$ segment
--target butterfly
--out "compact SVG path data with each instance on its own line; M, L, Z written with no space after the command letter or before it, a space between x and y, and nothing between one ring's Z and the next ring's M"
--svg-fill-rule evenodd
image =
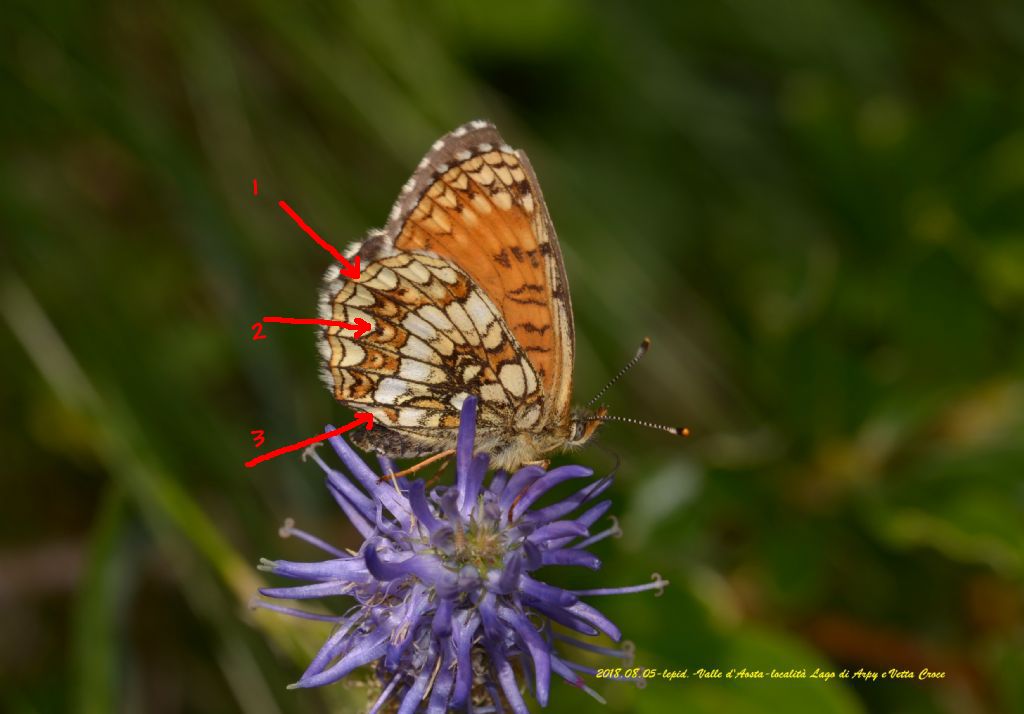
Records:
M336 263L325 272L318 309L323 319L349 322L362 317L375 328L357 341L336 325L323 328L318 334L322 379L338 402L373 415L375 428L351 433L356 445L397 458L427 456L454 448L462 403L470 394L478 397L476 449L490 453L492 466L509 470L556 450L586 443L600 425L604 410L588 413L571 410L575 334L568 282L556 234L534 172L525 154L508 146L492 123L472 120L437 140L402 189L383 229L370 231L364 240L348 247L346 258L360 257L361 275L354 281L341 276Z

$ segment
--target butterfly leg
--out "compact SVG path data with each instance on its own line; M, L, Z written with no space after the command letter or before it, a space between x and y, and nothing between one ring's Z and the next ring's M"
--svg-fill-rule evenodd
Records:
M397 473L384 475L380 479L380 481L396 479L416 472L436 461L450 457L455 453L455 449L450 449L422 460L416 464Z
M449 465L450 461L446 459L442 464L440 468L429 478L425 481L425 488L429 488L439 482L441 475Z

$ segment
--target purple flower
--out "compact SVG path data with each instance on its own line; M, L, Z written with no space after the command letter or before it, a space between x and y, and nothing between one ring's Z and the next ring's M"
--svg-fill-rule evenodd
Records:
M655 574L653 582L633 587L568 590L535 579L534 572L545 565L573 565L598 570L601 562L586 548L618 531L617 525L591 536L590 528L611 506L610 500L597 500L613 481L611 476L589 482L561 501L538 507L537 501L559 483L591 476L591 470L573 464L548 470L532 464L510 474L498 470L485 485L489 455L473 454L476 398L464 402L457 446L455 484L427 490L422 480L382 479L338 436L329 440L349 474L330 467L313 451L309 452L324 471L329 492L365 540L357 554L347 553L287 524L281 533L299 537L332 556L320 562L263 561L261 569L308 583L290 587L262 588L261 595L274 598L308 599L342 595L353 598L356 604L341 616L315 614L256 599L253 606L335 623L334 630L293 688L319 686L341 680L358 667L374 664L381 688L371 713L394 701L400 714L422 711L442 713L454 709L529 712L522 693L522 679L542 707L547 705L552 674L602 700L583 680L582 674L595 675L594 669L569 660L563 650L573 647L624 660L632 659L632 647L605 648L577 638L603 635L618 643L621 631L584 597L660 590L668 583ZM391 461L379 456L384 474L396 473Z

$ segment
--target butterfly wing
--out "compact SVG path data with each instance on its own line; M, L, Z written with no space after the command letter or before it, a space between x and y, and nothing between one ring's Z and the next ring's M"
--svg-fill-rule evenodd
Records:
M357 317L369 321L375 328L357 341L337 325L322 329L320 342L324 379L336 399L351 407L371 412L375 418L375 430L356 434L355 441L397 457L431 454L454 445L462 403L469 394L480 395L479 421L483 432L499 433L513 420L535 427L542 417L542 396L534 370L491 301L465 273L444 258L426 253L400 252L366 264L358 281L341 280L329 274L325 308L328 319L352 323Z
M336 327L324 328L320 341L324 379L338 401L375 414L375 430L357 435L356 440L397 457L435 453L454 444L461 402L468 393L480 395L481 433L498 441L510 431L549 430L555 425L567 425L573 353L572 315L560 252L534 173L523 155L506 146L492 125L473 121L439 140L403 189L384 230L374 232L351 252L360 256L363 275L355 282L339 278L337 266L329 268L320 302L321 317L349 322L360 316L375 328L357 342Z
M557 238L538 182L525 153L509 147L492 124L474 120L436 141L404 188L390 215L383 238L399 250L424 250L449 259L464 270L500 310L512 332L534 366L546 397L546 421L561 424L567 419L570 406L574 352L574 334L570 296L565 270Z

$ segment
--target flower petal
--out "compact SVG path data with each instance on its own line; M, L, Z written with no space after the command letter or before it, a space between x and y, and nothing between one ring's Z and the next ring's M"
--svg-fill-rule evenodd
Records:
M337 487L335 483L328 479L327 484L329 493L355 528L364 538L369 537L374 533L374 516L365 517L360 511Z
M409 503L416 518L428 531L432 535L442 528L444 524L436 518L431 510L425 494L425 486L424 482L420 480L416 480L411 485L408 492Z
M426 692L427 687L433 674L437 656L429 656L421 666L419 673L411 686L406 693L396 714L414 714L419 706Z
M541 707L546 707L548 703L551 668L550 663L550 646L540 635L529 620L522 615L508 608L503 608L500 612L501 616L510 623L530 654L534 664L536 698Z
M459 493L459 499L458 503L460 511L464 517L468 518L477 504L478 497L489 463L489 457L486 453L476 454L473 459L465 479L457 484Z
M457 580L457 575L448 570L435 556L415 555L398 561L386 561L381 558L373 543L367 543L363 553L367 568L374 577L380 580L389 581L411 576L415 577L431 586L436 586Z
M444 714L449 711L448 706L449 699L454 683L454 675L452 665L453 658L450 647L445 647L441 665L433 686L427 708L427 714Z
M523 513L527 511L533 503L552 488L561 483L570 479L588 477L594 473L591 469L577 465L566 465L553 469L532 483L524 492L521 498L515 502L514 512L510 513L509 520L514 521Z
M588 529L607 512L612 504L611 499L606 499L591 507L576 519L575 522L585 525ZM548 543L549 548L563 547L568 543L572 541L575 537L554 540Z
M450 703L451 709L460 709L465 707L470 695L473 679L472 646L476 634L481 625L481 621L478 615L472 610L466 610L455 620L452 639L455 646L456 670L455 683Z
M451 635L453 627L452 621L452 617L454 610L454 600L442 598L438 601L432 622L432 630L434 635L440 640L447 638Z
M585 550L567 548L553 551L543 551L541 556L543 565L561 565L586 567L597 571L601 566L601 561L597 557Z
M315 675L308 677L304 677L297 682L289 686L290 689L315 687L334 682L346 676L357 668L380 658L386 650L387 632L376 632L376 633L362 637L352 647L339 661L329 668Z
M588 526L576 520L576 521L561 520L551 523L541 527L536 530L527 537L530 541L534 543L547 545L549 541L556 539L564 539L571 540L574 538L589 535Z
M523 573L520 578L520 590L525 594L538 600L549 602L552 606L565 607L574 604L579 598L570 591L538 581Z
M391 481L383 480L368 467L340 435L332 437L328 440L337 454L349 469L352 475L370 495L382 503L395 518L403 525L407 525L410 514L410 510L406 499L400 495ZM328 426L328 431L333 427Z
M310 563L280 560L276 561L264 561L264 568L277 575L298 579L322 581L340 580L340 581L365 583L371 580L370 576L361 558L356 556Z
M523 467L514 473L500 494L499 503L501 508L501 512L507 514L509 508L516 498L522 494L528 486L544 476L544 469L537 465L530 465Z
M462 403L460 422L456 444L456 486L460 492L464 492L469 479L473 460L473 452L475 436L477 398L469 395Z
M609 488L613 481L611 477L606 477L586 486L562 501L544 508L526 513L522 516L522 520L528 523L547 523L561 518L570 513L583 504L595 498Z
M306 599L342 595L351 590L352 584L348 582L336 581L327 581L308 585L274 588L260 588L259 593L265 596L286 599Z

